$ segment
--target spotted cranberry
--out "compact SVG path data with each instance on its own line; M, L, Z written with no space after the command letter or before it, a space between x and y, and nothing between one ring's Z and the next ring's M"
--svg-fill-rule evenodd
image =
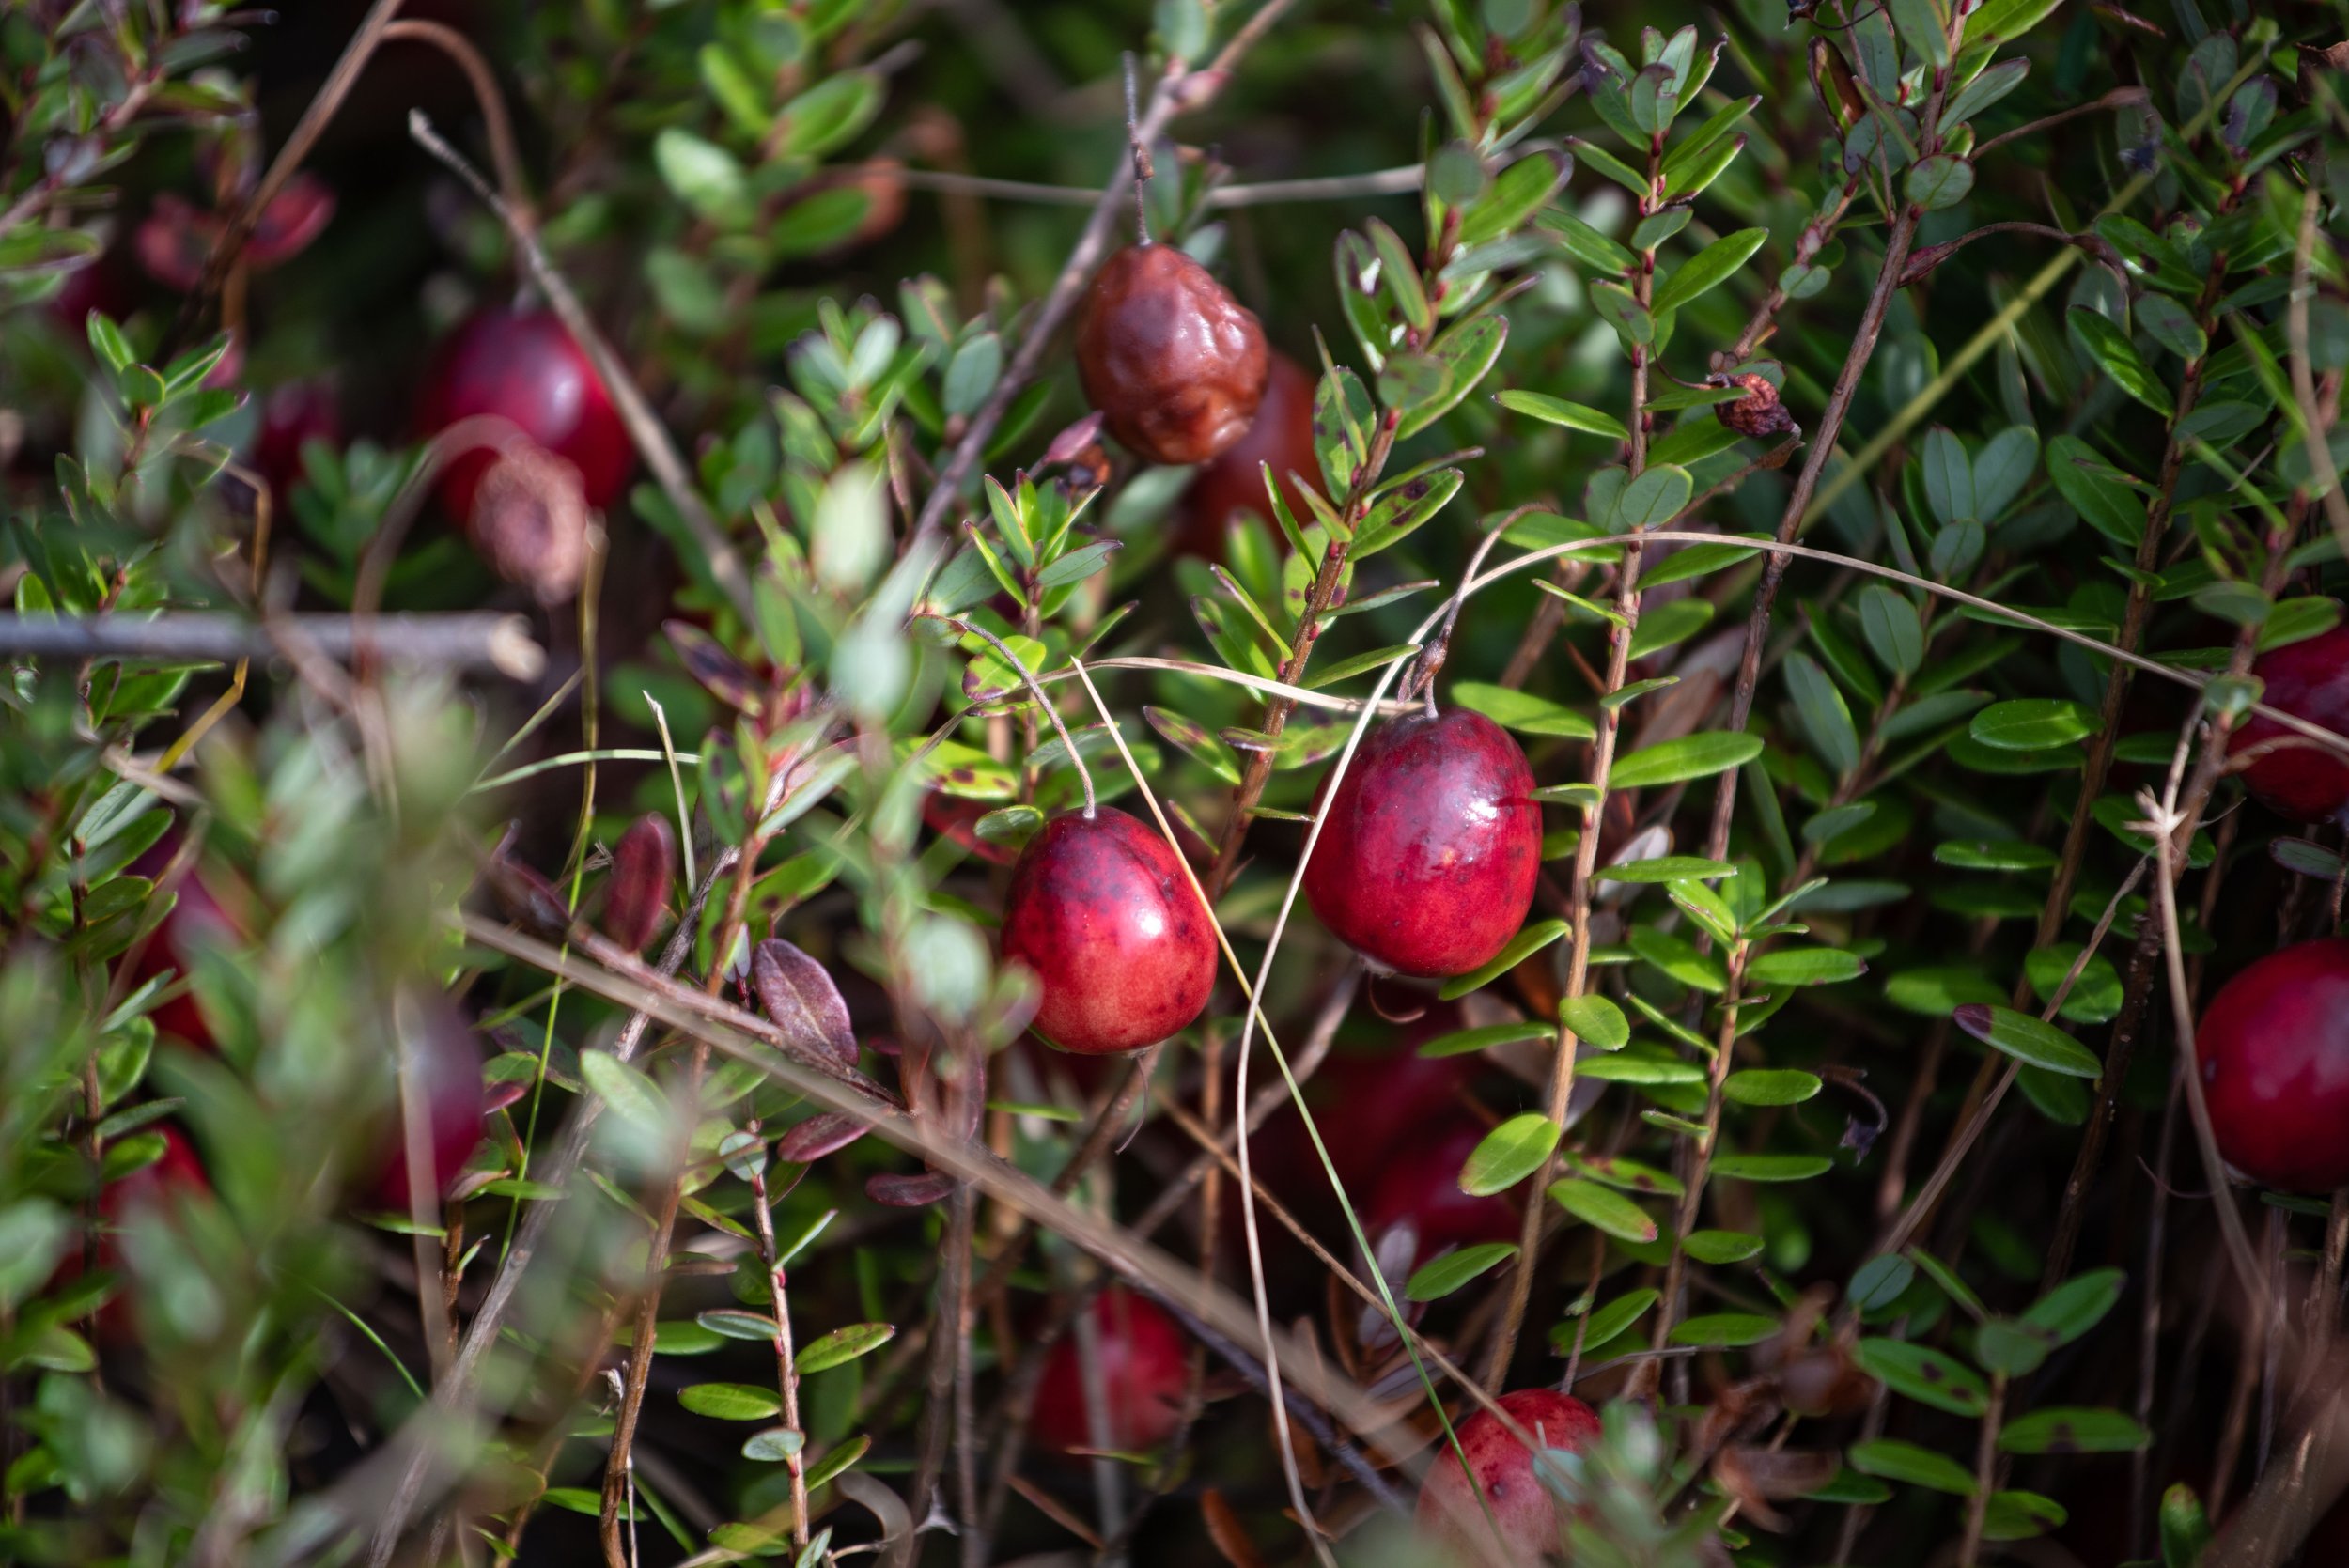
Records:
M1221 559L1229 522L1241 512L1271 517L1263 469L1268 465L1281 489L1283 502L1300 521L1311 515L1299 486L1323 494L1314 440L1313 412L1315 385L1311 376L1292 359L1276 351L1271 354L1263 397L1252 421L1239 440L1196 472L1182 499L1184 529L1179 549L1208 559Z
M605 508L619 497L633 466L629 433L591 361L552 313L488 311L461 324L442 347L426 379L418 405L417 427L428 435L471 416L494 416L509 422L533 442L574 465L588 506ZM462 521L472 518L475 492L494 458L493 450L477 446L456 456L443 473L440 492L452 516Z
M1445 1444L1423 1482L1417 1513L1420 1528L1452 1553L1446 1560L1476 1563L1495 1559L1492 1528L1497 1525L1506 1561L1537 1564L1559 1552L1562 1524L1559 1500L1536 1472L1534 1454L1488 1412L1480 1410L1455 1429L1468 1467ZM1502 1393L1498 1403L1519 1426L1550 1448L1579 1452L1599 1435L1600 1422L1590 1407L1579 1400L1545 1388ZM1493 1524L1488 1525L1475 1495L1480 1489L1490 1507Z
M1030 1434L1044 1447L1065 1453L1084 1451L1143 1452L1165 1440L1177 1425L1188 1381L1187 1341L1175 1321L1154 1302L1116 1286L1101 1292L1088 1309L1095 1337L1106 1419L1097 1437L1087 1404L1081 1345L1074 1327L1054 1345L1037 1386Z
M2198 1030L2196 1048L2217 1143L2229 1163L2263 1185L2293 1191L2321 1194L2349 1183L2349 939L2332 938L2297 944L2257 960L2230 980L2210 1004Z
M1494 722L1470 710L1455 709L1435 716L1417 715L1389 722L1366 737L1333 796L1325 784L1318 807L1324 824L1306 869L1303 890L1321 922L1378 969L1423 977L1448 977L1472 970L1497 955L1522 925L1536 885L1541 855L1541 815L1530 766L1517 743Z
M1081 306L1077 337L1077 363L1085 394L1119 442L1152 462L1166 464L1202 463L1232 447L1245 434L1264 395L1268 373L1267 347L1259 322L1206 269L1175 247L1143 243L1121 250L1101 266Z
M1065 814L1047 823L1026 846L1013 870L1003 916L1003 954L1026 965L1042 983L1035 1032L1063 1049L1090 1056L1128 1051L1161 1041L1191 1023L1206 1006L1215 976L1217 952L1212 924L1174 851L1160 836L1124 811L1099 807Z
M2263 716L2254 716L2235 730L2230 748L2235 753L2270 741L2283 741L2252 761L2242 775L2248 790L2270 810L2303 822L2332 820L2349 806L2349 761ZM2274 649L2257 659L2251 671L2263 684L2263 703L2335 732L2349 735L2349 623L2317 636Z

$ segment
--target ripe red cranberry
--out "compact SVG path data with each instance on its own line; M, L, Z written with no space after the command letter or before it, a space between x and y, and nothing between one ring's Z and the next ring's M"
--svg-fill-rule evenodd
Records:
M1165 840L1130 815L1109 807L1066 813L1047 823L1026 846L1012 872L1002 925L1003 955L1023 962L1041 981L1042 999L1034 1025L1039 1034L1064 1050L1091 1055L1128 1051L1161 1041L1190 1024L1205 1008L1216 976L1217 948L1209 917Z
M2291 946L2252 963L2228 982L2205 1011L2195 1047L2219 1151L2232 1165L2264 1185L2291 1191L2321 1194L2349 1183L2349 939L2331 938Z
M1299 481L1317 494L1324 493L1314 442L1313 413L1315 384L1309 373L1288 356L1272 352L1262 400L1243 437L1196 472L1182 499L1184 529L1178 549L1204 558L1221 560L1225 547L1227 526L1234 516L1244 511L1269 520L1270 514L1263 470L1268 464L1280 487L1283 504L1301 520L1310 516Z
M1483 1562L1494 1558L1493 1537L1470 1483L1470 1473L1487 1499L1509 1561L1529 1564L1542 1562L1559 1552L1562 1528L1559 1500L1536 1472L1534 1454L1488 1412L1480 1410L1455 1428L1468 1467L1443 1444L1423 1483L1416 1514L1421 1529L1450 1550L1446 1561ZM1601 1423L1583 1402L1546 1388L1501 1394L1499 1403L1520 1426L1551 1448L1580 1451L1598 1436Z
M1267 349L1260 324L1206 269L1174 246L1143 243L1121 250L1102 265L1081 306L1077 340L1077 365L1086 396L1118 441L1156 464L1203 463L1238 442L1258 410L1268 377Z
M425 1141L430 1157L430 1192L443 1196L482 1142L487 1093L481 1061L471 1029L450 1005L436 1001L424 1004L406 1041L426 1114ZM381 1141L368 1199L375 1207L402 1214L410 1209L409 1159L405 1126L397 1099Z
M1442 1116L1439 1126L1389 1148L1362 1215L1366 1233L1377 1249L1380 1238L1400 1225L1410 1224L1418 1240L1411 1267L1448 1249L1486 1242L1515 1240L1520 1233L1521 1206L1505 1194L1472 1195L1460 1188L1458 1178L1470 1156L1482 1141L1486 1129L1461 1112Z
M1518 931L1532 902L1540 865L1542 826L1531 768L1518 745L1494 722L1469 709L1454 709L1437 716L1415 715L1386 723L1366 737L1333 797L1325 783L1317 808L1324 823L1304 877L1304 892L1321 923L1378 969L1423 977L1450 977L1473 970L1495 956Z
M253 466L271 485L275 502L282 509L294 484L306 474L302 449L313 440L339 448L344 437L339 402L332 383L320 378L288 381L273 389L263 401L259 427L252 456Z
M576 466L588 506L605 508L620 496L634 459L628 431L590 360L552 312L511 313L492 310L477 314L454 331L439 350L425 379L417 411L417 426L427 435L471 416L497 416L510 422L534 442ZM443 474L440 492L451 514L460 521L471 519L475 491L494 457L490 449L475 448L456 456Z
M2234 731L2229 749L2234 753L2263 742L2289 737L2290 742L2266 753L2243 771L2244 783L2253 797L2278 814L2307 823L2333 819L2349 804L2349 760L2307 741L2273 720L2255 715ZM2269 651L2255 661L2251 673L2264 683L2263 703L2338 733L2349 734L2349 623L2322 634Z
M184 976L190 970L192 956L202 946L234 943L240 935L236 923L213 893L199 866L191 866L177 880L175 905L140 951L131 979L135 986L162 975ZM184 990L149 1013L160 1034L175 1036L200 1048L210 1050L216 1046L193 994ZM162 877L181 842L175 831L136 859L129 869L134 875L153 878Z
M1099 1369L1106 1407L1105 1442L1095 1439L1089 1415L1080 1343L1074 1327L1054 1345L1038 1383L1030 1432L1038 1443L1060 1453L1104 1449L1125 1453L1146 1451L1169 1436L1177 1423L1187 1385L1187 1341L1175 1321L1154 1302L1114 1285L1097 1296L1089 1310L1097 1339Z
M204 1167L187 1136L176 1126L163 1122L151 1127L165 1142L161 1157L106 1185L100 1192L97 1205L100 1227L96 1247L96 1266L109 1272L120 1271L123 1264L119 1236L125 1225L147 1214L168 1214L176 1202L212 1191ZM130 1339L132 1326L130 1298L117 1293L100 1309L98 1322L101 1339L117 1343ZM86 1254L77 1241L59 1261L50 1283L60 1285L81 1278Z

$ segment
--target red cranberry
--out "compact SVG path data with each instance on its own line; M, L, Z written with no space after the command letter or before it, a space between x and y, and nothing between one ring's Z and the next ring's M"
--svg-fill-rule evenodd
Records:
M1417 1513L1419 1526L1464 1562L1483 1562L1493 1556L1494 1538L1474 1493L1480 1487L1487 1500L1509 1561L1530 1564L1543 1561L1559 1552L1562 1528L1558 1499L1536 1472L1534 1454L1486 1411L1480 1410L1455 1428L1468 1468L1445 1443L1423 1482ZM1545 1388L1502 1393L1498 1402L1520 1426L1551 1448L1580 1451L1598 1436L1601 1423L1589 1406L1579 1400Z
M1266 344L1259 322L1206 269L1174 246L1146 243L1120 250L1099 269L1081 308L1077 338L1077 363L1086 396L1119 442L1154 463L1201 463L1239 442L1258 410L1268 375Z
M192 955L202 946L229 944L240 939L237 924L212 893L198 866L192 866L178 878L174 907L141 949L131 979L135 986L162 975L184 976L190 971ZM203 1050L216 1046L193 993L185 989L149 1013L160 1034L175 1036ZM161 877L178 849L180 841L175 831L161 840L132 863L131 873L152 878Z
M1323 494L1314 440L1313 416L1315 383L1311 376L1290 357L1274 351L1271 355L1262 401L1244 436L1197 471L1183 496L1184 529L1179 549L1214 561L1223 557L1228 522L1242 511L1268 519L1270 514L1263 470L1268 464L1280 487L1283 503L1301 522L1310 516L1299 483Z
M425 1138L431 1162L429 1188L435 1196L443 1195L480 1145L488 1095L479 1053L464 1019L444 1003L429 1003L406 1041L426 1115ZM404 1120L397 1099L368 1196L375 1207L404 1214L410 1208L409 1160Z
M177 1201L211 1192L206 1171L188 1138L179 1127L165 1122L148 1129L159 1133L165 1142L161 1157L106 1185L99 1194L98 1214L101 1227L96 1247L97 1267L113 1273L123 1267L119 1234L134 1218L152 1213L168 1213ZM132 1337L132 1323L129 1299L118 1293L99 1309L98 1325L101 1339L118 1343ZM50 1283L58 1286L82 1277L84 1250L76 1243L59 1262Z
M2304 822L2328 821L2349 805L2349 762L2269 719L2255 715L2234 731L2230 752L2285 737L2288 741L2253 761L2242 775L2248 791L2261 802L2280 815ZM2264 683L2263 703L2295 717L2339 733L2349 734L2349 623L2318 636L2274 649L2256 660L2251 672Z
M419 401L417 425L428 435L466 417L504 417L537 444L576 466L588 506L605 508L620 496L634 461L629 434L591 361L552 313L486 311L456 329L434 359ZM441 480L441 494L451 514L461 520L472 518L474 492L493 458L491 450L477 448L455 456Z
M1105 1449L1120 1452L1144 1452L1168 1437L1177 1424L1188 1380L1187 1342L1175 1321L1155 1303L1114 1285L1097 1295L1089 1310L1097 1337L1098 1364L1106 1407L1105 1441L1096 1441L1089 1417L1080 1343L1074 1327L1053 1346L1037 1387L1030 1432L1039 1444L1062 1453Z
M276 504L282 508L293 485L306 474L302 449L313 440L338 448L344 437L339 404L333 386L323 379L290 380L273 389L262 403L260 425L252 458L253 467L270 483Z
M1532 770L1520 748L1496 722L1471 710L1455 709L1434 717L1416 715L1384 724L1364 739L1333 798L1325 784L1318 808L1324 823L1304 877L1304 892L1321 922L1378 969L1424 977L1448 977L1472 970L1495 956L1518 931L1532 902L1540 865L1542 826Z
M2332 938L2297 944L2257 960L2228 982L2204 1013L2195 1044L2218 1150L2232 1165L2268 1187L2321 1194L2349 1183L2349 939Z
M1023 962L1040 979L1043 998L1034 1024L1037 1032L1065 1050L1090 1055L1129 1051L1163 1040L1190 1024L1206 1006L1216 975L1217 949L1211 923L1174 851L1159 834L1127 813L1100 806L1090 815L1073 810L1048 822L1024 848L1012 873L1002 925L1003 956Z

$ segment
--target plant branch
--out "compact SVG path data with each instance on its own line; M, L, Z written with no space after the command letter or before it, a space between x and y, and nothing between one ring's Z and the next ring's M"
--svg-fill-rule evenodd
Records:
M289 642L344 664L364 657L445 669L485 669L519 681L534 681L543 674L546 657L523 616L492 613L414 613L374 616L364 628L341 613L272 613L257 621L233 613L175 611L148 615L121 612L81 615L0 611L0 656L182 662L227 662L281 657Z

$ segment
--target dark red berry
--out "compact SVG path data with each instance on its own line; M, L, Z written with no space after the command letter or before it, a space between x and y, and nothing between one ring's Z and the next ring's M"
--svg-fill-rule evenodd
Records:
M2269 742L2281 741L2250 763L2242 775L2249 793L2278 814L2307 823L2331 820L2349 805L2349 760L2265 717L2253 716L2235 730L2229 748L2234 753ZM2263 683L2263 703L2337 733L2349 734L2349 623L2318 636L2284 645L2259 657L2251 672Z
M1121 1452L1145 1452L1169 1436L1178 1421L1188 1382L1187 1342L1175 1321L1153 1301L1113 1286L1097 1295L1089 1310L1096 1338L1106 1420L1097 1439L1090 1419L1080 1342L1074 1326L1052 1348L1037 1386L1030 1434L1043 1447L1061 1452L1107 1450Z
M1268 463L1280 486L1283 503L1301 522L1312 516L1299 490L1299 481L1317 494L1324 493L1314 442L1313 411L1315 385L1312 377L1288 356L1273 351L1262 400L1243 437L1198 470L1183 495L1184 530L1179 549L1208 559L1221 559L1229 520L1244 511L1269 520L1271 511L1262 470Z
M1076 358L1085 394L1122 444L1160 465L1205 462L1238 442L1260 406L1268 375L1267 347L1259 322L1206 269L1174 246L1146 243L1120 250L1099 269L1081 310Z
M478 314L458 328L443 344L425 380L416 420L422 433L432 434L465 417L494 416L509 422L532 442L571 463L579 472L585 503L592 508L607 507L619 496L633 465L630 438L607 390L587 356L551 312ZM492 451L477 448L458 455L444 471L440 492L451 514L460 521L472 518L475 491L491 462Z
M423 1137L431 1162L428 1188L434 1198L443 1195L480 1145L487 1096L481 1061L472 1032L461 1017L444 1003L425 1003L405 1042L426 1121ZM395 1086L394 1111L382 1141L369 1199L378 1208L405 1214L411 1206L408 1143L397 1091Z
M194 955L200 948L232 943L240 938L237 924L213 893L199 866L191 866L177 879L175 905L140 951L131 979L140 986L159 976L186 976ZM173 1036L203 1049L213 1049L215 1043L192 991L183 990L149 1013L160 1034ZM153 878L162 877L181 843L176 831L160 840L128 868L134 875Z
M1064 1050L1091 1055L1128 1051L1161 1041L1189 1025L1204 1010L1215 979L1217 950L1212 924L1174 851L1159 834L1124 811L1099 806L1091 814L1074 810L1051 820L1028 843L1013 871L1003 918L1003 954L1026 965L1041 981L1042 997L1034 1023L1036 1032Z
M332 384L321 378L288 381L273 389L264 400L252 458L253 466L272 487L277 505L285 506L289 490L306 474L303 448L313 440L339 449L344 437L339 402Z
M2216 1141L2227 1162L2262 1184L2291 1191L2321 1194L2349 1183L2349 939L2332 938L2298 944L2263 957L2232 978L2209 1005L2198 1031L2196 1048Z
M1455 1427L1467 1466L1443 1444L1423 1483L1416 1514L1422 1529L1450 1551L1447 1561L1480 1562L1496 1560L1492 1527L1497 1524L1506 1561L1534 1565L1559 1553L1562 1529L1559 1499L1536 1472L1534 1454L1488 1412L1481 1410ZM1597 1436L1601 1423L1583 1402L1546 1388L1502 1393L1498 1402L1521 1427L1550 1448L1579 1452ZM1494 1524L1488 1525L1474 1495L1480 1488L1488 1501Z
M1389 1146L1364 1211L1365 1229L1376 1248L1378 1239L1401 1225L1409 1224L1417 1240L1409 1265L1414 1267L1455 1247L1516 1239L1520 1233L1521 1206L1505 1194L1471 1195L1461 1188L1458 1178L1469 1157L1485 1137L1485 1129L1461 1112L1439 1104L1423 1109L1437 1113L1439 1125Z
M614 850L603 915L604 931L618 946L640 952L654 936L667 913L677 859L676 836L667 817L657 812L644 814L623 833Z
M1304 893L1323 924L1379 969L1423 977L1448 977L1471 970L1494 957L1521 927L1535 888L1541 855L1541 815L1531 768L1516 741L1492 721L1469 709L1455 709L1433 717L1417 715L1388 722L1366 737L1333 797L1325 784L1318 810L1324 822L1304 877Z

